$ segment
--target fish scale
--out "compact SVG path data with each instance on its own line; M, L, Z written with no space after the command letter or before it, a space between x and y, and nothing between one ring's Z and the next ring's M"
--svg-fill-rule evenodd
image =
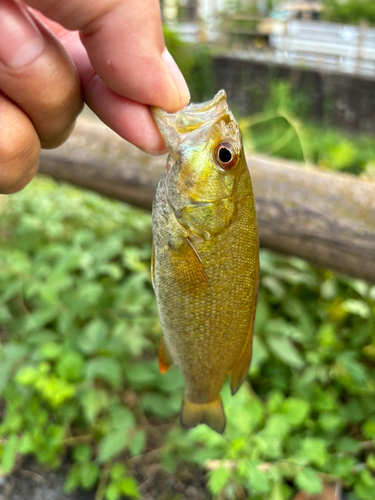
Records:
M163 338L159 355L159 364L163 372L175 363L180 367L185 381L186 389L182 408L181 421L186 428L205 423L220 433L224 431L225 419L219 394L225 379L229 375L232 393L236 392L246 376L249 367L259 270L259 251L256 215L250 176L247 168L238 126L226 104L225 92L221 91L207 104L189 106L175 116L154 108L152 112L170 154L166 170L160 179L156 190L153 207L153 280L163 332ZM225 148L228 165L220 159L219 148Z

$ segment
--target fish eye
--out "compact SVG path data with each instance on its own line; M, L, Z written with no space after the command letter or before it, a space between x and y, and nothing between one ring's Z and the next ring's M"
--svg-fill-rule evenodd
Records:
M234 149L232 145L228 142L222 142L215 148L215 159L220 168L224 170L229 170L235 167L238 162L239 156Z

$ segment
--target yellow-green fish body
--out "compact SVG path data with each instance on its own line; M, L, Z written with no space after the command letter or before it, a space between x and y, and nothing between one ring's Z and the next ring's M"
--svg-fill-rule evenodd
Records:
M192 427L202 422L222 433L226 424L219 393L228 374L233 395L237 391L247 374L251 357L252 333L255 313L259 268L258 236L255 207L250 176L247 167L239 128L227 105L225 91L220 91L211 102L200 105L191 105L175 114L168 114L157 108L152 109L154 118L165 140L169 155L166 169L158 184L153 204L153 235L154 249L152 273L163 333L159 357L160 371L166 371L174 362L180 367L186 384L186 389L181 415L182 426Z

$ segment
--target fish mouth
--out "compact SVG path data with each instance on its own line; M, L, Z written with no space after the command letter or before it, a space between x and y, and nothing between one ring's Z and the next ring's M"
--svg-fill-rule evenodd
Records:
M190 104L183 109L174 113L168 113L157 107L150 107L152 115L165 141L168 152L173 155L173 153L184 139L186 135L199 129L207 125L211 126L215 122L226 115L231 114L227 105L226 94L224 90L220 90L212 100L199 104Z

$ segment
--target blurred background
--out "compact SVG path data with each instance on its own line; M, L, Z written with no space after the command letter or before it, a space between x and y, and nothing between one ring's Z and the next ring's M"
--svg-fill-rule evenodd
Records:
M187 432L179 426L178 419L184 383L177 367L160 376L156 358L161 332L150 277L151 235L150 213L40 176L20 194L0 198L0 391L1 395L0 464L3 483L16 476L15 493L21 481L18 471L29 459L48 468L64 468L64 499L78 489L80 498L104 499L201 500L375 500L375 285L316 267L300 259L261 249L261 278L255 327L254 354L248 379L234 398L224 386L223 397L228 424L222 437L203 425ZM352 174L372 183L375 179L375 2L371 0L282 1L268 0L165 0L161 2L166 44L187 79L194 103L210 99L219 88L225 88L230 105L241 126L247 152L279 157L331 171Z

